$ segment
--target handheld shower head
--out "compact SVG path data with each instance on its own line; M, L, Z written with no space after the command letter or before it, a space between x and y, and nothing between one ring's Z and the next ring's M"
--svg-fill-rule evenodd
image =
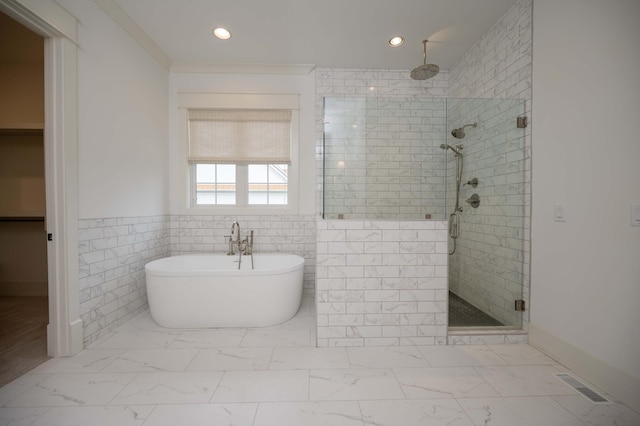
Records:
M466 135L465 131L463 130L467 127L477 127L478 124L479 123L475 122L471 124L467 124L459 128L452 130L451 135L458 139L463 139Z
M440 148L445 150L450 149L457 155L460 156L462 156L462 154L460 150L463 149L463 145L461 144L454 147L448 144L442 144L441 143Z

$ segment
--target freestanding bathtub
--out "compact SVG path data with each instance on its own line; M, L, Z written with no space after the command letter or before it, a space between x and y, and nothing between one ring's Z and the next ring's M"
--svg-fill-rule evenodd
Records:
M261 327L275 325L291 319L299 309L303 288L303 273L304 259L296 255L275 253L271 254L253 254L255 269L251 270L251 256L242 256L241 267L238 271L238 255L233 256L210 254L183 255L158 259L145 265L147 293L151 316L158 325L169 328Z

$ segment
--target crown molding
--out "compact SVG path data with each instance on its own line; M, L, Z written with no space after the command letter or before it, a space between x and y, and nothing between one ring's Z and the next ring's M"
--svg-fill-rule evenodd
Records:
M254 64L248 63L230 64L226 64L199 62L174 62L170 68L171 72L178 73L214 73L237 74L274 74L297 75L307 75L315 68L315 64Z
M96 4L115 22L128 34L137 42L162 66L167 70L170 70L172 61L160 47L146 34L138 24L133 21L119 5L114 0L95 0Z

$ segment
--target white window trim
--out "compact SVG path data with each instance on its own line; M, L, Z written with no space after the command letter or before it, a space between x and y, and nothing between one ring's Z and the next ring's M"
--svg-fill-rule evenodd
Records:
M198 93L184 92L178 94L178 114L179 124L178 128L180 144L179 176L183 179L183 183L179 184L180 192L179 197L181 201L180 214L197 214L236 215L240 214L267 215L298 214L299 210L298 196L299 186L299 114L299 94L286 93L278 94L252 93ZM229 205L192 205L191 196L192 169L187 161L188 148L187 111L194 108L259 109L288 109L292 110L291 125L292 130L291 141L291 163L289 169L288 205L284 206L280 205L267 206L263 205L249 205L245 206Z

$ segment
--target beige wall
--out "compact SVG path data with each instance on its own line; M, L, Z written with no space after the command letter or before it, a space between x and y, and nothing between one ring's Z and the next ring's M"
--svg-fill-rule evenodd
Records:
M12 128L32 128L44 124L44 39L0 12L0 94L0 128L14 127Z
M0 129L0 216L44 216L45 206L44 160L44 148L42 134L7 132Z

